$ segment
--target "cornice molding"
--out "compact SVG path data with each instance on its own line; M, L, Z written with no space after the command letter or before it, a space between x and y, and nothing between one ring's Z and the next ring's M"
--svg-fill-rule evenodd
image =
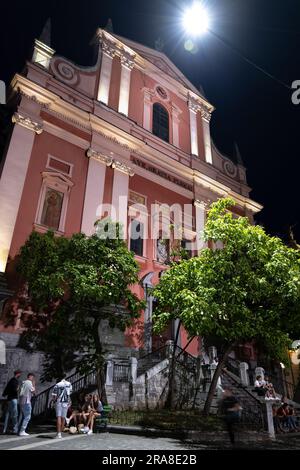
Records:
M43 130L43 124L35 121L30 118L31 117L21 115L21 114L17 112L16 111L12 117L12 122L33 131L37 134L41 134Z
M134 176L134 172L132 168L122 162L115 160L114 160L112 164L112 168L116 169L117 170L126 174L131 177L132 176Z
M112 164L113 160L112 158L99 152L94 150L91 148L89 148L86 153L87 157L90 158L91 158L105 164L106 166L110 166Z

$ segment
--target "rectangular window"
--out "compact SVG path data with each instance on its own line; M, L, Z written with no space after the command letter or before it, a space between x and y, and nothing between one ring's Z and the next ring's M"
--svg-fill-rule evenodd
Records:
M48 154L48 158L46 167L52 169L69 176L72 176L73 165L69 163L54 157Z
M131 224L131 228L130 233L131 231L130 240L130 251L134 252L135 254L139 256L143 256L144 241L143 238L144 227L142 223L138 221L132 219Z

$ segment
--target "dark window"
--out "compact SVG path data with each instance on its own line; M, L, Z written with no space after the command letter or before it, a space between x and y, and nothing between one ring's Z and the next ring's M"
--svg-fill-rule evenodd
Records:
M182 239L181 242L182 257L185 259L187 259L191 258L192 254L190 247L190 243L192 243L188 240Z
M143 256L143 224L135 220L134 219L131 223L131 227L130 246L130 251L133 251L136 255Z
M167 142L169 142L169 116L167 111L161 104L157 103L156 102L153 106L153 134L157 136L163 140Z

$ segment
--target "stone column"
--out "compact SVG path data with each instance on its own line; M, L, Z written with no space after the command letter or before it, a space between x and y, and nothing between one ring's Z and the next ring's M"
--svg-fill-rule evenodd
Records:
M102 46L102 56L100 76L99 85L98 89L97 100L107 105L108 105L110 85L111 80L112 62L113 58L115 55L115 50L112 44L102 39L101 48Z
M203 232L205 224L206 214L206 203L202 201L198 200L195 200L194 203L196 210L196 248L199 255L199 253L206 245L206 244L203 239Z
M105 181L106 167L111 165L112 161L112 158L90 148L87 152L87 156L89 159L88 171L86 184L84 204L82 220L81 231L88 236L92 235L95 231L94 225L97 218L97 208L102 204L103 200L104 187Z
M108 358L107 362L106 375L106 385L108 386L112 386L113 384L113 378L114 364L113 360L112 355L109 355Z
M144 335L145 349L149 354L152 350L152 320L153 300L153 296L149 294L149 289L153 288L152 280L154 273L150 272L143 278L142 283L144 290L144 295L146 303L144 314Z
M116 215L116 219L122 226L123 234L123 238L127 240L127 228L128 206L129 179L129 177L134 175L133 171L130 167L123 163L118 161L114 161L112 165L114 169L113 191L112 194L112 205L114 209Z
M272 439L276 439L274 426L273 413L272 408L273 402L271 401L267 401L265 402L267 417L268 433L270 438Z
M136 383L137 375L137 369L138 363L137 358L133 357L130 358L130 362L131 376L132 384L134 384Z
M208 108L203 105L202 105L200 109L201 111L202 122L203 132L204 148L205 154L205 161L208 163L212 164L212 157L211 142L210 129L210 125L211 113Z
M170 340L166 341L166 358L170 360L172 360L174 348L174 342L173 340Z
M172 126L173 142L172 140L173 145L179 148L179 125L180 121L179 116L181 112L176 106L176 109L173 105L172 110Z
M248 372L249 366L246 362L242 362L239 364L240 372L240 377L241 381L244 386L249 386L249 377Z
M43 129L42 121L36 121L29 117L17 112L13 115L12 119L15 124L10 141L3 168L0 181L0 272L4 272L6 267L8 257L14 230L26 176L36 133L40 135Z
M264 380L264 375L265 373L264 368L260 367L256 367L255 370L255 374L254 381L255 381L257 376L261 376L262 380Z
M190 127L191 152L192 156L193 155L199 156L198 143L197 119L197 111L199 110L199 106L195 101L190 99L189 102Z
M131 71L134 65L134 61L132 58L122 54L121 59L121 70L120 89L119 98L118 111L124 115L128 116L129 101L130 93L130 89Z
M144 102L143 121L143 128L151 132L152 131L151 112L152 105L151 94L150 90L146 89L144 89Z

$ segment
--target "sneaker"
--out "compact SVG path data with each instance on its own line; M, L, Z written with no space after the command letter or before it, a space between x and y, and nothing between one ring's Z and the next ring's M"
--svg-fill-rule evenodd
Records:
M84 433L88 433L89 431L89 427L84 427L83 430Z
M21 431L19 434L19 436L29 436L29 434L24 431Z
M54 437L61 439L62 438L62 434L60 433L56 433L58 434Z
M87 433L87 435L89 435L93 434L93 430L90 429Z

